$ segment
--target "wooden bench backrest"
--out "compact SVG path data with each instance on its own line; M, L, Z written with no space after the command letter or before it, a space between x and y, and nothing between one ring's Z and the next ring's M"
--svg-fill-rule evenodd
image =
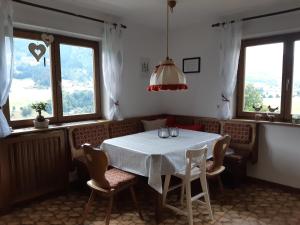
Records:
M96 147L100 144L105 140L109 138L109 132L108 123L94 123L96 124L92 124L86 125L73 127L69 128L68 132L69 138L69 142L71 150L72 156L74 158L83 157L84 155L83 151L80 146L86 143L90 143L92 147Z
M244 155L249 155L251 158L252 163L257 161L257 124L255 123L239 121L231 120L229 121L221 121L221 134L223 135L227 134L231 136L231 142L230 147L234 149L237 153Z
M150 116L126 119L121 121L112 121L104 122L81 126L73 127L69 129L69 140L73 158L83 156L82 150L80 150L80 146L85 143L89 143L94 147L95 147L102 143L105 139L118 137L132 134L142 132L143 128L141 123L141 119L146 119L150 120L164 117L167 115L157 115L155 116ZM213 118L187 116L178 116L174 115L177 124L199 124L204 125L204 132L217 133L224 135L227 134L231 136L231 142L230 147L242 154L251 155L252 162L257 162L257 132L256 123L232 120L227 121L223 121Z

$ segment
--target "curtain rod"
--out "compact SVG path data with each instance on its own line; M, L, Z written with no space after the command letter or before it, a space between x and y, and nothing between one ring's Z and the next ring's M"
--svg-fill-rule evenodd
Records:
M107 21L102 20L86 16L70 12L58 9L33 3L21 0L13 0L11 1L26 5L34 7L43 9L60 13L77 17L85 19L102 23L106 23ZM126 25L120 24L122 28L126 29L127 27ZM118 24L116 23L111 23L115 26Z
M300 11L300 7L296 7L298 8L294 8L287 10L280 11L266 14L259 15L257 16L247 17L242 19L242 21L248 21L257 19L262 18L274 16L282 14L291 13L291 12ZM212 27L218 27L222 25L226 24L226 22L221 22L223 23L217 23L212 25ZM230 22L230 23L234 23L235 21L233 20L231 21Z

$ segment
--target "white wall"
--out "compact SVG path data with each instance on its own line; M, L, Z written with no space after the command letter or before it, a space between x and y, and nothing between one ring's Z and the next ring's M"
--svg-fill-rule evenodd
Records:
M182 59L185 58L196 57L201 56L201 74L186 74L187 79L188 89L187 91L169 92L162 94L163 105L165 113L187 114L192 115L216 117L217 98L218 88L216 84L218 80L219 65L218 48L218 42L219 38L216 30L210 27L211 24L207 20L205 24L194 25L193 27L189 27L183 30L177 30L171 33L171 46L170 57L174 59L177 65L182 69Z
M300 166L299 162L300 158L300 127L288 127L272 125L260 125L259 146L259 157L258 155L259 162L255 165L250 165L249 163L248 172L249 176L255 177L261 179L294 187L300 188Z
M161 112L160 101L159 95L145 91L149 81L149 76L142 75L140 72L140 64L141 58L150 58L150 62L154 65L158 62L161 57L161 37L160 32L146 28L130 22L122 21L127 25L128 29L124 30L124 50L125 54L124 58L124 70L121 90L120 107L124 117L129 117L143 115L157 114ZM60 34L76 37L100 41L102 34L102 24L71 16L45 10L35 8L14 3L14 23L16 27L39 30L45 32ZM117 21L120 19L104 14L102 15L93 11L73 8L69 8L66 10L85 15L93 16L100 19L104 19L110 21ZM108 96L106 94L105 89L102 84L102 104L103 114L107 115ZM57 2L51 7L63 9L64 5L59 6Z
M150 58L151 69L160 60L161 56L161 38L159 32L148 29L138 25L126 23L129 28L125 31L124 50L125 55L124 74L122 84L122 89L120 102L120 106L124 117L130 117L137 116L158 114L162 112L160 97L159 93L147 92L147 86L149 85L150 75L145 75L141 73L140 62L141 64L141 58Z
M182 66L182 58L199 56L202 58L200 74L188 74L187 79L189 90L186 92L162 94L163 105L165 113L205 116L216 116L217 99L219 92L218 82L219 80L219 56L218 51L219 41L218 28L211 28L210 25L217 20L195 25L182 29L173 31L171 46L172 51L170 55L174 58L179 66ZM300 137L300 128L287 127L271 125L260 125L259 148L259 162L255 165L249 165L248 175L258 178L294 187L300 188ZM244 30L244 38L254 37L296 31L300 31L300 12L290 14L257 20L245 23Z

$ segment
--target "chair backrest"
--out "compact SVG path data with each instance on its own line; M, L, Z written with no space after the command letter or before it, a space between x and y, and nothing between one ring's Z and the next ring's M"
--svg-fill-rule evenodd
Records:
M189 177L191 174L192 169L196 167L200 168L200 171L204 173L204 175L206 171L206 167L207 151L208 149L206 145L205 146L199 149L191 149L186 151L186 169L185 174L186 172L186 177Z
M105 177L105 173L107 169L109 163L108 161L108 157L105 152L99 149L91 147L91 145L89 144L83 144L82 146L86 160L89 173L89 174L91 178L97 185L98 186L104 189L110 189L110 187L109 183Z
M224 135L224 136L217 140L214 145L213 154L213 163L212 168L209 169L212 171L219 169L223 164L225 154L230 144L231 138L229 135Z

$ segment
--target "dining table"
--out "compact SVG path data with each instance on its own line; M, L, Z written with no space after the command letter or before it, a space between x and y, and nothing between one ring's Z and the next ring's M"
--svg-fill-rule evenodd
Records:
M174 174L185 169L186 163L185 155L187 150L192 149L199 149L206 146L208 150L207 154L207 158L211 158L213 154L213 144L221 137L219 134L196 131L183 129L179 129L179 135L176 137L160 138L158 135L158 130L152 130L105 140L100 146L100 149L105 151L109 157L109 164L114 167L134 174L142 176L147 178L149 186L159 194L156 196L161 196L162 192L162 176ZM158 219L160 217L156 215Z

